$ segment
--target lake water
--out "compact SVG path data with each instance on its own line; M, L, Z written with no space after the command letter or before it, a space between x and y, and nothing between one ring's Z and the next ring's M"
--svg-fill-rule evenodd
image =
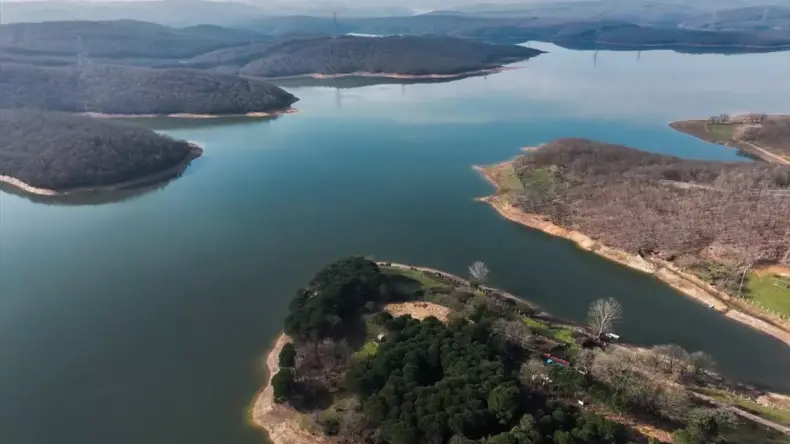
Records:
M300 113L268 121L244 120L150 123L170 135L202 143L206 151L181 178L155 189L97 195L57 202L36 202L12 193L0 192L0 442L12 444L228 444L261 443L265 437L246 424L246 409L265 379L259 360L280 328L288 300L324 263L353 254L436 267L460 274L476 259L488 263L492 283L531 300L557 315L582 320L590 300L613 295L624 305L625 319L617 331L628 340L646 344L677 343L691 350L705 350L715 357L722 372L736 379L790 392L790 347L727 319L650 278L576 249L571 243L506 222L489 207L472 199L492 191L470 166L506 160L524 147L564 136L581 136L694 158L746 161L734 151L675 133L665 125L672 120L743 111L790 112L790 57L785 53L735 56L610 52L575 52L541 44L549 53L519 65L522 69L449 83L353 86L346 78L340 88L287 86L300 98Z

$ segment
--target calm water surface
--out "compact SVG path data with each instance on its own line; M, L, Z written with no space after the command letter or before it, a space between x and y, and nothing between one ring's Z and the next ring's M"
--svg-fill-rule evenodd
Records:
M476 259L488 263L493 283L538 303L557 315L581 320L591 299L612 295L622 302L627 317L618 331L630 340L646 344L673 343L712 354L727 376L790 392L790 348L713 312L651 279L574 248L573 244L506 222L487 206L472 200L492 190L469 166L506 160L521 148L564 136L583 136L691 158L745 161L733 150L704 143L668 130L668 121L718 113L746 111L790 112L790 58L787 53L734 56L607 52L575 52L538 44L549 52L510 72L447 83L355 86L346 79L337 88L288 86L299 98L300 113L269 121L151 122L167 134L201 143L206 151L180 179L151 190L98 195L61 202L35 202L12 193L0 192L0 442L12 444L228 444L262 443L265 437L245 423L246 408L263 381L259 359L280 327L286 304L296 289L326 262L354 253L462 272ZM757 356L772 365L754 365Z

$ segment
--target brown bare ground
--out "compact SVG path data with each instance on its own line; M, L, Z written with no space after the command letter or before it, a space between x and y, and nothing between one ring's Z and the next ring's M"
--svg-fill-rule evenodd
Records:
M724 314L728 317L781 340L790 347L790 332L760 318L764 315L751 313L754 309L745 304L739 304L731 297L692 275L667 262L655 260L649 261L640 256L604 245L582 233L555 225L542 215L526 213L510 203L506 194L499 194L504 191L497 182L498 175L489 173L488 167L475 167L498 190L495 195L477 199L491 205L504 217L509 220L554 236L560 237L573 241L581 249L592 252L625 266L650 274L682 293ZM496 164L494 170L501 169L502 164Z
M426 302L407 302L405 303L394 303L388 304L383 308L395 317L405 315L409 315L413 318L421 320L431 316L435 317L441 321L446 322L451 311L449 308L434 303Z
M300 427L301 414L287 405L275 404L273 396L273 390L271 386L272 377L279 371L279 354L285 344L291 342L290 338L283 333L277 339L272 349L266 357L266 367L268 374L267 385L256 397L250 413L250 419L253 425L264 429L273 444L328 444L332 442L323 436L316 435Z
M772 266L764 267L753 270L754 273L761 277L768 275L776 275L781 276L790 277L790 267L778 266L777 264Z

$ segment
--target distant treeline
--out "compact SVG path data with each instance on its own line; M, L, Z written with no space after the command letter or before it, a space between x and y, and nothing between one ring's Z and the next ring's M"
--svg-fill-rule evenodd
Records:
M182 69L155 70L147 68L89 65L81 67L43 67L6 63L0 63L0 108L27 108L74 112L91 112L115 114L163 114L182 113L205 114L239 114L287 108L297 100L294 96L275 86L262 81L229 75Z
M492 45L454 38L440 37L421 37L407 36L376 38L354 37L325 38L291 41L274 46L262 53L262 57L245 66L240 72L245 75L263 77L278 77L317 73L328 74L362 72L379 73L393 73L413 75L442 74L453 74L498 67L504 64L537 56L541 51L513 45Z
M194 149L186 142L173 140L155 133L149 129L76 115L20 110L0 110L0 175L10 176L35 187L59 191L85 187L104 187L157 174L178 166L194 155Z

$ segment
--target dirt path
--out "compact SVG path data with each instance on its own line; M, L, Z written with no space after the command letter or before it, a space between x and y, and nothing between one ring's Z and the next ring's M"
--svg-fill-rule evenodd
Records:
M301 428L299 422L300 414L290 407L275 403L271 383L273 377L279 370L279 354L285 344L292 342L288 336L282 333L277 339L272 349L266 357L266 366L268 374L267 385L257 396L250 412L250 418L254 426L262 428L266 431L270 441L274 444L328 444L332 442L324 437L315 435Z
M486 168L475 167L497 190L497 194L478 199L491 205L505 218L516 223L573 241L581 249L592 252L625 266L650 274L682 293L722 313L726 316L776 338L790 346L790 329L781 328L756 315L745 311L749 307L740 307L733 298L692 275L667 262L650 261L640 256L603 245L583 233L558 226L549 221L547 217L524 212L510 203L506 195L501 194L502 190L494 177L490 176Z
M435 273L443 276L448 279L454 280L468 286L472 284L469 281L456 275L432 268L416 266L405 264L382 261L377 261L378 266L388 266L393 268L397 268L409 270L414 270L431 273ZM518 297L501 289L484 285L480 285L479 288L497 293L503 296L517 301L521 303L530 305L532 308L537 310L537 307L528 301ZM548 316L548 314L543 312L537 311L536 314Z

